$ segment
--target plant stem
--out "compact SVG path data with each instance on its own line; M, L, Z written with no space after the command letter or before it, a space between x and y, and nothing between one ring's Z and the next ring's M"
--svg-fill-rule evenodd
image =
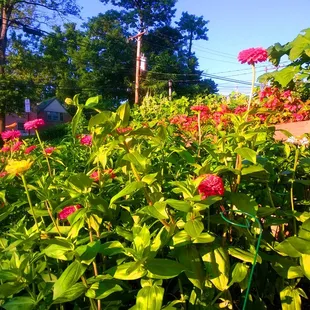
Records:
M299 157L299 149L298 147L296 148L295 157L293 171L292 179L291 184L290 193L291 209L293 213L293 231L295 237L297 233L296 219L294 213L295 213L294 202L294 184L296 175L296 171Z
M26 180L23 174L21 174L21 176L24 188L25 188L27 199L32 213L36 227L39 233L39 228L37 220L35 214L33 206L31 200L27 186Z
M60 237L62 236L58 225L53 216L50 208L49 205L48 201L44 201L46 207L49 215L58 233Z
M198 157L200 157L200 150L202 137L201 132L201 111L198 111Z
M256 71L255 66L256 65L252 64L252 80L251 91L248 103L247 111L251 110L250 109L252 99L254 91L254 86L256 78Z
M90 304L91 305L90 309L93 310L97 310L96 304L95 301L91 298L89 298ZM81 277L82 282L87 289L88 287L87 282L83 274Z
M47 164L50 177L52 177L52 172L48 158L44 151L44 147L40 138L39 134L37 130L35 130L36 135L42 150L44 156L46 160Z

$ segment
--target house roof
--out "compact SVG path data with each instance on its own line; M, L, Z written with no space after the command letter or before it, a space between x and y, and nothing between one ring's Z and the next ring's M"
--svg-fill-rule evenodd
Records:
M64 108L63 104L55 97L49 99L42 101L43 102L37 104L37 112L40 112L45 110L50 104L56 100L60 105Z

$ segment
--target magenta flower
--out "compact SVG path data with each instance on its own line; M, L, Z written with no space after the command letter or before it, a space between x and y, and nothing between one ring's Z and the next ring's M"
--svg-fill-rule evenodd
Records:
M44 125L45 125L45 123L43 119L34 119L34 120L26 122L24 125L25 130L30 130L35 129L35 130Z
M222 178L216 175L211 174L207 174L203 176L204 178L200 183L198 187L198 191L202 197L202 199L206 199L207 197L216 195L221 196L225 195L224 194L225 189L224 188L224 184Z
M82 208L82 206L78 204L76 205L68 206L64 208L60 213L59 211L58 218L61 220L66 220L68 217L70 215L77 211L78 209Z
M92 136L90 135L83 135L80 139L80 143L83 145L90 146L92 145Z
M268 58L268 53L266 49L259 47L257 48L251 48L241 51L238 56L238 62L239 60L242 64L246 63L250 65L254 65L259 62L263 62L267 60Z
M1 135L2 139L5 140L11 140L18 139L21 135L20 131L16 130L8 130L1 133Z
M1 150L1 152L5 152L3 153L8 152L10 151L10 146L6 145L4 145Z

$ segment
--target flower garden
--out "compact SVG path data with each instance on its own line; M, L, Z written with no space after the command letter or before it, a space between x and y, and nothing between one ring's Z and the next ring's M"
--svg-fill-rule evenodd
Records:
M41 140L40 127L45 123L38 119L25 123L25 130L35 130L36 136L22 140L18 130L10 128L1 133L2 141L0 178L0 306L4 309L167 309L307 309L310 305L308 299L310 272L310 179L309 134L294 138L286 131L287 141L276 141L274 124L310 120L309 101L302 101L296 92L274 86L268 86L252 93L249 100L237 95L229 97L209 96L191 100L183 98L170 101L164 98L149 97L139 106L131 108L128 103L121 105L115 112L99 109L100 97L93 97L81 104L78 95L65 101L77 109L71 124L71 133L56 143ZM252 66L267 59L267 52L262 49L250 49L239 54L239 60ZM82 115L87 110L93 114L85 125Z

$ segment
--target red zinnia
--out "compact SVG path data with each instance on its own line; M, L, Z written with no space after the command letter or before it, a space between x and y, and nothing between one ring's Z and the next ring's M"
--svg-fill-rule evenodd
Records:
M124 128L118 128L116 129L119 134L124 134L133 130L132 127L126 127Z
M58 218L61 220L66 220L69 215L70 215L79 209L83 207L82 206L78 204L79 205L74 205L65 207L60 213L59 211Z
M0 178L1 178L5 177L8 173L5 171L1 172L0 173Z
M26 130L30 130L35 129L35 130L44 125L45 123L43 119L34 119L34 120L26 122L25 124L24 122L24 129Z
M210 174L205 174L207 175L203 175L203 179L200 183L198 187L198 191L202 197L202 199L205 199L210 196L223 196L224 194L224 184L222 178L216 175Z
M6 145L4 145L1 150L3 152L9 152L10 150L10 146Z
M239 60L242 64L246 63L250 65L253 65L259 62L263 62L267 60L268 56L268 53L266 49L259 47L257 48L251 48L241 51L238 56L238 62Z
M81 139L80 137L80 142L82 145L91 146L92 144L92 136L90 135L83 135Z
M5 131L1 133L1 136L3 140L11 140L18 139L21 135L20 131L16 130L7 130L9 131Z
M52 154L56 148L54 147L47 147L44 151L45 154L48 155Z
M29 146L29 147L25 149L24 153L27 154L31 153L33 150L37 148L37 146L35 145L31 145L33 146Z
M203 112L209 112L209 108L207 106L203 105L195 105L197 106L192 106L190 109L193 111L200 112L198 111Z
M97 170L95 171L93 171L90 176L91 180L92 178L94 182L98 182L99 180L99 174Z

